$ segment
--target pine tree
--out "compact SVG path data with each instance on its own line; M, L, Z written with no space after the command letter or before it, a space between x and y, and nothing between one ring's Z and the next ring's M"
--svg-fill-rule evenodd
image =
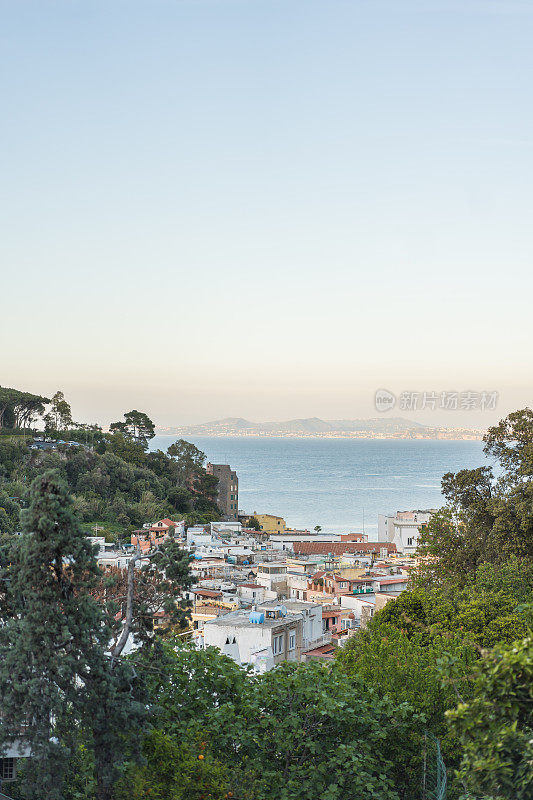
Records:
M24 789L27 796L60 800L66 768L76 728L86 729L92 741L99 798L108 798L121 760L125 732L136 718L139 707L132 699L127 665L112 660L107 653L110 631L103 609L90 594L99 574L91 543L79 528L67 489L57 472L49 471L36 479L31 487L30 506L23 515L23 534L11 541L8 558L0 559L5 566L0 576L3 587L0 597L0 747L20 738L20 730L31 749L31 768L25 770Z

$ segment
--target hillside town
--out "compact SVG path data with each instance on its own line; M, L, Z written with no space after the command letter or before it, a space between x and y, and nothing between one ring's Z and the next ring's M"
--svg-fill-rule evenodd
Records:
M469 740L462 735L458 715L478 720L477 697L483 691L491 721L494 696L521 691L531 667L531 450L533 419L530 409L515 412L486 434L484 453L497 456L502 472L497 477L483 467L443 475L442 506L387 510L360 530L291 524L272 501L241 509L241 483L235 463L214 463L190 441L174 440L165 451L147 445L154 437L154 424L144 411L128 411L105 432L97 425L73 424L70 406L59 390L52 398L5 388L0 389L0 664L0 787L6 800L143 800L151 795L166 800L267 800L281 796L288 768L294 788L287 800L360 796L366 788L365 769L373 776L372 800L418 800L420 782L430 780L434 797L445 800L448 777L456 783L448 800L458 800L471 768L456 755L457 746L469 758ZM530 701L522 696L514 710L502 704L504 716L494 738L496 748ZM512 780L516 784L529 751L530 725L526 718L508 749L524 752ZM483 676L503 659L508 671L504 681L485 687ZM471 708L459 705L448 676L457 675ZM32 412L43 418L43 427L23 425ZM345 757L365 768L346 771ZM301 780L309 782L308 795L300 794ZM57 755L64 759L58 785ZM331 773L338 788L328 796Z
M333 659L337 647L343 647L352 635L367 626L374 613L398 597L408 584L410 571L417 564L415 555L420 532L429 522L432 511L402 511L390 516L379 515L377 541L362 533L324 533L319 531L289 529L282 517L254 511L251 516L238 511L238 476L230 466L207 463L207 472L218 477L218 506L225 512L222 519L205 525L186 526L185 521L166 518L147 523L132 533L130 542L119 547L99 535L90 538L98 548L97 562L102 569L126 569L133 554L146 555L135 563L140 570L153 552L167 541L173 540L190 555L194 587L184 593L184 599L191 602L190 626L180 634L201 649L213 646L242 666L249 665L259 672L264 672L284 661L304 662L313 659Z

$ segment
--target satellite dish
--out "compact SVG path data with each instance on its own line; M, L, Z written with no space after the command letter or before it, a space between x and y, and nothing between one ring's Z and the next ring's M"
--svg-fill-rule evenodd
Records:
M282 605L280 608L281 613L284 617L285 616L288 614L286 606Z

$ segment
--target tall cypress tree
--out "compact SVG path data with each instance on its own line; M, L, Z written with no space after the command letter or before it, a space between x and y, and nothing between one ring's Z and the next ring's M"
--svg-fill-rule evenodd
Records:
M60 800L63 795L63 783L74 727L83 728L92 735L99 798L108 797L122 749L123 735L139 709L132 700L126 667L110 660L107 653L110 631L103 609L89 593L99 574L92 546L79 527L67 489L57 472L49 471L36 479L31 488L31 503L23 518L23 535L12 540L7 567L1 576L4 588L0 610L0 747L17 739L22 728L25 741L31 746L31 765L25 772L24 788L28 798L45 797L49 800Z

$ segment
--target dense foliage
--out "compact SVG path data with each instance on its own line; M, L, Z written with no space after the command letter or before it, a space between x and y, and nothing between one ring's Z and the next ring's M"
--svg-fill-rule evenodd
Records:
M485 435L485 454L496 461L496 473L488 466L446 474L442 481L442 489L448 506L430 522L421 540L418 553L426 559L419 575L419 581L428 586L455 584L461 586L468 582L479 566L485 563L503 564L512 556L530 561L533 557L533 410L515 411Z
M128 666L107 657L111 620L90 592L99 576L91 543L78 525L66 487L56 472L48 471L34 481L30 491L30 505L23 515L23 534L5 542L0 578L3 585L0 608L0 746L16 742L22 732L31 746L31 769L26 770L21 788L23 798L46 796L51 800L62 800L70 754L76 743L79 728L83 726L91 743L99 799L109 798L111 787L118 775L124 756L124 733L134 736L138 723L144 714L143 707L131 698L131 684L134 672Z
M128 603L132 604L130 612L131 620L130 631L138 644L151 643L155 632L163 633L187 626L189 622L191 602L184 597L184 593L193 586L193 578L189 568L191 555L171 539L159 546L149 559L139 553L130 558L128 570L115 567L106 569L91 590L91 594L105 609L110 621L110 638L112 652L124 635L122 622L128 616ZM132 578L131 598L128 589ZM134 576L130 574L133 568Z
M485 653L476 673L470 699L460 703L456 709L446 712L453 731L459 735L462 753L459 776L467 791L503 800L526 800L532 796L533 778L533 639L529 637L510 647L497 646L492 652Z
M409 769L417 770L423 720L407 703L395 703L367 686L364 680L350 680L337 667L315 661L308 664L285 663L261 676L247 672L213 649L199 651L170 643L159 653L152 650L149 657L137 666L144 672L156 714L153 721L157 730L176 746L183 742L198 742L197 751L200 757L209 755L224 764L226 796L252 800L313 800L317 797L335 800L349 796L364 796L372 800L398 800L404 796L409 782Z
M430 521L419 550L422 560L409 589L374 616L367 629L350 641L337 657L338 666L349 676L360 679L397 702L406 702L425 716L429 731L440 739L449 774L448 797L475 800L498 800L533 797L531 676L533 663L530 634L533 591L533 414L529 409L513 413L486 434L485 454L497 459L496 478L488 466L443 477L443 492L449 503Z
M136 411L128 412L123 423L113 425L114 432L106 434L95 426L80 426L66 430L63 425L72 422L70 408L60 392L52 398L51 410L45 417L45 423L58 428L47 428L47 436L67 442L78 441L80 446L59 443L56 450L46 451L30 448L31 438L0 437L0 533L11 533L19 530L19 513L28 501L28 487L33 479L48 469L56 469L66 482L73 498L75 510L80 520L90 526L98 523L115 532L134 529L147 522L166 517L185 518L191 523L202 523L218 519L219 513L216 503L217 479L204 470L205 455L192 444L180 440L169 448L170 453L147 451L147 441L153 434L153 424L145 414Z
M189 610L179 593L190 586L189 556L169 541L136 576L133 594L128 586L133 570L100 575L81 523L105 518L125 527L176 513L209 514L216 485L203 469L205 456L188 442L177 441L166 454L146 452L152 428L142 412L129 412L110 434L80 428L62 433L61 438L85 440L85 447L61 446L52 454L33 450L14 438L0 437L0 698L0 745L14 740L23 729L34 752L10 793L19 800L40 796L70 800L185 800L306 800L363 797L373 800L420 800L427 742L439 739L448 771L448 800L526 800L533 796L533 655L531 633L533 598L532 521L533 415L527 410L510 415L486 435L486 453L497 460L495 477L487 467L447 475L442 481L447 504L423 533L422 560L408 590L390 602L338 652L335 662L285 663L262 675L245 670L214 649L196 650L174 634ZM125 658L121 647L125 629L134 633L140 648ZM56 394L53 414L67 422L70 412Z
M45 405L51 401L48 398L19 390L5 387L0 387L0 431L3 429L15 429L31 427L34 420L45 413Z

